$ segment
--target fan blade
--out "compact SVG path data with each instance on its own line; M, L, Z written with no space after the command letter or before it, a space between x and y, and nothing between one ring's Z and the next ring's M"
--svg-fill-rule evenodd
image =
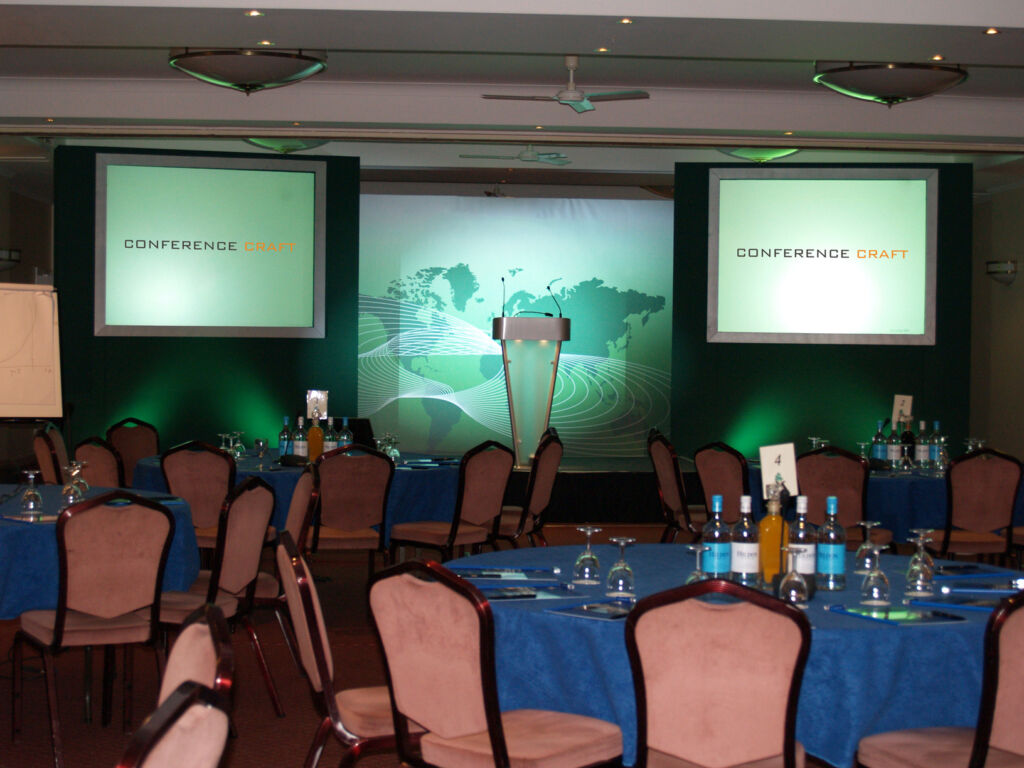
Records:
M537 161L542 163L559 166L569 165L572 162L563 156L554 156L554 157L542 155L538 157Z
M552 96L525 96L507 95L483 94L481 98L495 100L507 100L530 101L557 101L557 98Z
M641 90L629 90L625 91L620 91L596 93L587 93L587 100L592 101L636 100L643 99L649 99L650 96L648 92Z
M567 155L563 153L551 152L545 153L538 153L538 158L543 160L560 159L567 159Z
M595 108L590 102L588 96L580 100L558 100L561 104L569 106L578 113L593 111Z
M458 157L466 159L494 159L511 160L518 159L518 156L503 156L489 155L467 154L460 154Z

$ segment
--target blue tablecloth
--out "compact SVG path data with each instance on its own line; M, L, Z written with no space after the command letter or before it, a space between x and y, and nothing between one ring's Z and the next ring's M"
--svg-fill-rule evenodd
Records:
M871 472L867 486L867 515L869 520L879 521L882 527L892 531L896 541L907 541L911 535L910 530L917 528L927 528L936 531L944 531L947 508L947 490L945 477L937 477L929 473L915 472L908 474L896 474ZM761 499L762 472L759 467L747 467L752 499L753 517L758 520L763 514L763 503ZM1015 500L1014 525L1024 525L1024 482Z
M56 608L59 585L59 571L55 523L34 523L0 517L0 619L16 618L26 610ZM187 590L199 573L198 549L188 505L180 499L172 501L153 494L140 494L157 496L157 500L171 511L175 519L175 531L164 572L163 590ZM45 514L56 514L59 508L60 486L40 486ZM20 490L0 506L0 515L16 515L20 509ZM6 496L17 489L12 485L0 485L0 496ZM93 488L86 497L96 496L111 489Z
M942 725L973 726L976 721L982 674L983 639L988 613L961 611L966 621L925 626L894 626L827 611L826 604L857 604L861 577L850 574L845 592L819 594L807 609L814 633L801 691L796 735L809 753L842 768L852 765L857 744L863 736L888 730ZM625 764L634 763L637 742L633 685L625 644L623 622L572 618L551 613L550 607L587 602L604 594L599 587L582 587L579 599L494 601L499 698L502 709L543 708L589 715L614 722L623 729ZM626 555L636 574L637 593L640 597L679 585L693 569L694 560L684 546L650 544L631 547ZM474 565L561 568L565 580L581 547L551 547L487 553L450 562L452 568ZM885 555L882 566L891 579L893 602L902 601L906 558ZM596 549L604 572L617 557L617 548L599 545ZM700 704L687 700L685 685L680 690L680 728L687 728L687 710Z
M458 482L458 464L446 464L439 466L429 466L413 463L397 465L389 496L386 523L387 528L396 523L424 520L450 521L455 507ZM241 482L251 476L262 477L275 491L275 508L271 524L280 529L284 526L290 501L302 470L298 467L283 467L273 463L270 458L265 459L260 470L260 460L248 456L236 462L236 482ZM134 471L133 484L136 488L167 493L167 487L163 477L158 456L141 459Z

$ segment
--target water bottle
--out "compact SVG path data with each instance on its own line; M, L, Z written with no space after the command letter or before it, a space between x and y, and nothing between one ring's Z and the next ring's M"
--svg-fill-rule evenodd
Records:
M817 535L815 527L807 521L808 503L807 496L797 496L796 507L796 518L789 528L788 542L794 549L798 549L795 560L795 570L804 577L808 584L809 588L813 589L814 578L816 573L817 557L816 553Z
M929 465L933 468L937 468L940 462L940 458L939 454L941 449L942 439L939 420L933 420L933 430L929 438Z
M897 471L900 466L900 462L902 455L902 445L899 432L899 423L895 421L892 425L892 429L887 441L887 452L886 459L889 465L890 471Z
M872 440L871 459L883 462L887 460L887 442L886 437L883 432L883 420L877 420L877 431Z
M334 418L329 416L327 420L327 428L324 434L324 444L323 449L325 453L335 449L338 447L338 436L334 429Z
M348 416L342 418L342 425L337 438L338 447L346 447L350 445L354 442L353 435L348 425Z
M297 422L297 426L293 436L293 451L294 455L308 458L309 454L309 445L305 428L305 422L304 417L299 416Z
M278 456L283 456L292 453L292 445L291 432L289 428L289 416L283 416L283 427L278 436Z
M704 527L702 533L702 542L709 550L703 553L702 568L708 579L724 579L729 578L731 565L730 530L722 519L723 497L717 494L712 496L712 517Z
M743 494L740 498L740 515L739 519L732 528L730 546L732 579L738 583L755 589L759 584L759 544L758 529L751 517L751 497Z
M930 468L930 451L929 438L926 432L926 422L922 419L919 423L919 430L915 444L914 451L914 460L917 467L922 469L926 469Z
M817 588L826 591L840 591L845 589L845 568L846 536L845 531L837 519L837 498L830 495L827 499L827 518L819 533L819 540L817 548Z

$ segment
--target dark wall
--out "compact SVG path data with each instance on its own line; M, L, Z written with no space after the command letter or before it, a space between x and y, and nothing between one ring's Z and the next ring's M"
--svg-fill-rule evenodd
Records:
M941 420L943 430L953 438L953 451L957 453L968 428L970 339L972 168L964 163L921 167L939 168L936 340L935 346L814 345L711 343L706 342L708 201L708 169L724 164L677 164L675 180L675 246L672 437L680 453L690 455L696 447L714 440L726 440L748 455L756 455L756 446L794 441L798 453L809 450L808 436L820 436L856 451L856 442L872 438L876 420L890 416L894 393L914 395L914 419ZM783 305L789 298L782 294L776 298Z
M95 154L102 150L80 147L59 147L55 156L54 277L59 296L63 396L70 407L69 442L102 432L112 423L129 415L153 422L161 430L161 448L189 439L217 440L217 433L244 429L247 443L260 436L273 440L280 429L281 415L303 413L307 388L329 389L332 414L355 414L358 264L359 168L358 158L316 157L289 158L327 161L326 282L326 338L312 340L215 338L97 337L93 336ZM238 275L239 290L244 290L245 275Z

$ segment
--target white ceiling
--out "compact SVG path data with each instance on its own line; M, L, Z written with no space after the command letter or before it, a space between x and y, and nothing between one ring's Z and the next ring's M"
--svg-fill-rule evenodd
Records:
M794 161L966 159L976 164L978 190L1005 189L1024 178L1024 2L1000 0L861 0L856 3L761 0L522 0L513 5L492 0L379 0L375 2L277 1L259 5L264 17L248 18L241 3L179 0L175 6L143 0L18 4L0 0L0 172L29 193L44 195L48 148L40 136L56 142L258 151L238 139L249 135L331 138L317 153L360 155L365 168L502 167L510 162L459 159L458 154L514 154L527 140L570 156L569 170L670 173L676 161L719 159L714 146L791 145L805 149ZM327 71L305 82L248 96L193 80L167 66L168 50L179 47L252 47L261 39L273 40L278 48L326 51ZM937 52L970 71L967 82L941 95L891 108L845 98L812 83L816 61L926 62ZM650 92L650 100L598 103L595 112L580 114L558 103L483 100L481 93L552 94L565 85L564 55L580 54L577 83L586 91L639 87ZM989 25L1001 28L999 36L982 34Z

